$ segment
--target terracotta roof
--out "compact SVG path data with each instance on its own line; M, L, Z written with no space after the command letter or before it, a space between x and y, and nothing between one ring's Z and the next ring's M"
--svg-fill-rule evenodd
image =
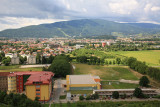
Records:
M26 83L24 84L27 85L33 85L35 81L36 82L43 82L40 84L49 84L50 82L51 77L55 76L54 75L52 72L48 72L44 71L45 72L41 72L34 74L33 74L28 78Z
M10 73L11 72L0 72L0 76L8 76Z

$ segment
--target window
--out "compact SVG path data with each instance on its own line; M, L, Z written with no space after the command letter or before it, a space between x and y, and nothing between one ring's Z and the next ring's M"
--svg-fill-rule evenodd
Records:
M40 89L36 89L36 91L40 91Z
M36 95L40 95L40 93L36 93Z
M36 85L36 88L40 88L40 85Z

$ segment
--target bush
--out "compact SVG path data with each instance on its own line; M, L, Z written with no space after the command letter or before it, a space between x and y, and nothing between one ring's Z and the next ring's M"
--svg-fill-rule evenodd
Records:
M114 91L112 94L112 96L114 99L118 99L119 97L119 92L118 91Z
M84 100L84 98L81 94L81 96L79 96L79 100Z
M143 98L144 95L143 94L141 89L139 88L135 88L133 95L138 98Z
M146 76L144 76L140 78L139 85L145 87L147 87L150 81L149 80Z

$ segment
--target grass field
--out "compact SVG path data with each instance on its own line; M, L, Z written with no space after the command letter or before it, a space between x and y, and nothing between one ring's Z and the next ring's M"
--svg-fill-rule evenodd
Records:
M91 90L72 90L67 92L71 92L71 94L92 94L94 92Z
M51 107L159 107L160 103L159 101L124 101L118 100L120 101L116 100L118 101L112 101L100 102L96 102L86 101L82 102L68 103L70 102L66 103L57 103L51 104ZM44 104L44 107L49 107L49 104Z
M79 64L73 64L76 68L74 72L74 74L89 74L96 75L100 76L101 79L106 80L117 80L121 79L132 80L138 80L138 78L130 71L128 67L124 66L101 66L95 65Z
M133 57L137 58L137 60L141 61L145 61L148 65L153 66L160 66L160 50L146 50L144 51L124 51L110 52L113 54L125 56L129 57Z
M125 88L130 89L132 88L133 89L139 86L138 84L125 83L119 82L110 82L110 83L109 85L109 81L101 81L102 87L102 89L127 89Z
M13 66L0 66L0 72L11 72L24 71L42 71L42 68L38 67L40 68L19 68L19 66L17 65Z

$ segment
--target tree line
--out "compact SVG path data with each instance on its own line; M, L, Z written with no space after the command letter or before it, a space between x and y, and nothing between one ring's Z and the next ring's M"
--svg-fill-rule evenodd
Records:
M36 98L33 102L30 98L29 100L25 94L16 94L12 93L8 94L6 92L0 91L0 103L1 103L7 106L8 107L8 106L11 107L9 106L14 107L42 107L42 106L38 101Z
M143 74L147 75L151 77L155 80L156 80L160 81L160 69L152 67L147 66L145 62L138 61L136 58L132 57L131 57L127 59L127 65L132 69L133 69L138 72L142 74Z

